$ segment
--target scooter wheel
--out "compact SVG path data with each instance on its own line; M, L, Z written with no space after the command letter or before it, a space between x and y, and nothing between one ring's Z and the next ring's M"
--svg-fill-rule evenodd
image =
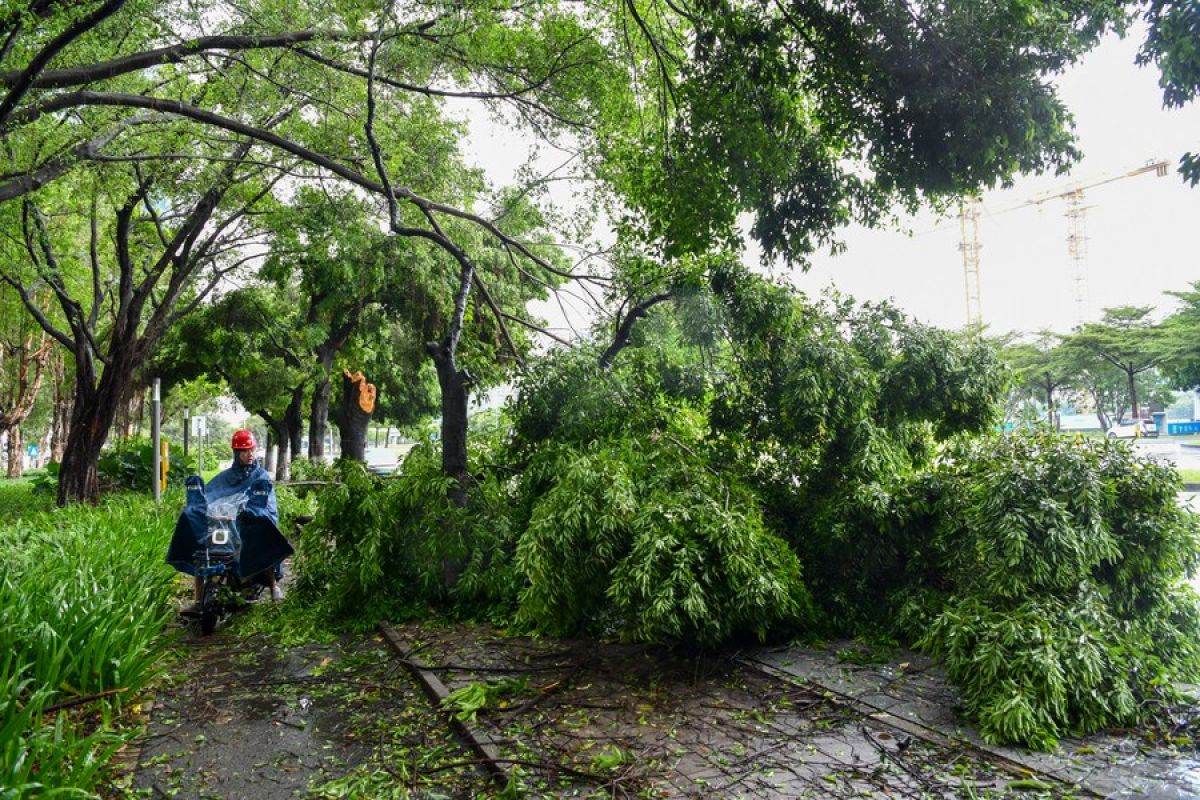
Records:
M209 635L213 633L216 627L218 615L218 604L217 600L218 586L215 582L208 582L205 586L201 604L200 627L202 635Z

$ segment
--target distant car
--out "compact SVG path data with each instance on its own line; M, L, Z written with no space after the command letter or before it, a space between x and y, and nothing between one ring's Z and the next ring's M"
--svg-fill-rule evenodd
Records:
M1106 434L1108 439L1129 438L1155 438L1158 434L1156 425L1151 420L1136 419L1132 420L1124 420L1110 427Z
M386 476L391 475L397 470L399 461L397 453L386 448L368 448L365 453L365 459L367 470L377 475Z

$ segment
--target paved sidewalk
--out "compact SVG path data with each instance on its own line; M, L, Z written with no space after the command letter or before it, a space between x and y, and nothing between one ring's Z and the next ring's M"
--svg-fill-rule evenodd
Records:
M887 663L869 666L841 663L836 656L838 644L822 651L795 647L765 649L748 656L745 661L808 686L823 687L871 718L890 721L927 740L964 743L996 758L1069 784L1076 784L1104 798L1200 798L1200 759L1193 743L1185 753L1171 747L1152 747L1131 735L1098 734L1085 738L1063 738L1056 753L1040 753L1018 748L991 745L981 739L976 729L958 715L959 698L940 670L921 654L903 651L895 654ZM1182 720L1181 736L1191 736L1190 725Z
M454 626L442 629L396 626L406 651L450 690L476 691L491 686L497 693L493 701L475 709L472 725L478 728L534 797L787 798L1060 798L1085 796L1067 775L1065 781L958 735L941 735L925 720L912 722L907 708L888 700L904 717L885 714L855 698L892 697L880 687L897 677L878 670L852 670L850 684L835 656L791 648L730 655L683 654L661 648L610 643L553 641L503 637L484 627ZM925 710L943 699L943 689L932 673L925 682L899 681L895 690L906 703L910 694L927 692Z

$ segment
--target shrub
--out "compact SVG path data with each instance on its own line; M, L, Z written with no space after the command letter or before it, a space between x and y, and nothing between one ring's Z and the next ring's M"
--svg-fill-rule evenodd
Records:
M648 641L680 641L712 646L739 634L763 636L775 625L801 623L810 610L798 560L783 540L767 531L753 494L744 486L722 480L709 472L706 463L668 434L655 443L624 439L583 449L563 448L544 454L529 472L550 475L549 488L535 499L529 524L517 545L516 566L528 585L521 592L519 618L535 629L554 634L572 633L590 625L610 627L626 638Z
M288 465L290 480L295 481L335 481L339 479L339 472L335 465L303 458L294 460Z
M1200 652L1197 597L1184 583L1200 552L1196 521L1176 503L1177 477L1171 467L1140 459L1124 444L1035 434L994 437L959 446L938 470L941 510L933 554L952 585L940 609L930 603L931 618L919 645L945 658L949 675L962 690L965 706L989 740L1051 748L1059 736L1134 722L1170 696L1173 681L1198 675Z
M307 592L339 613L371 621L397 608L413 614L431 602L463 614L511 615L533 632L567 634L582 631L709 645L801 624L820 634L896 637L941 655L986 738L1050 747L1064 733L1132 722L1168 699L1173 681L1196 675L1200 664L1200 606L1182 581L1200 553L1196 524L1176 504L1176 479L1171 469L1140 460L1122 445L1043 436L988 436L1006 377L987 343L918 325L887 305L857 307L839 297L820 305L734 268L713 270L711 300L676 318L656 306L609 369L599 368L595 346L553 353L522 375L507 442L472 440L471 487L467 508L452 507L435 453L428 447L413 451L400 479L380 483L359 469L323 496L320 524L306 531L301 549Z
M473 474L478 478L467 508L457 508L448 501L449 480L441 471L439 457L430 445L419 445L408 454L399 477L383 479L370 475L360 463L340 461L337 466L340 483L321 492L318 516L302 530L295 564L298 572L296 595L303 601L317 605L335 619L371 625L386 617L419 613L430 603L456 607L461 615L480 614L496 620L506 620L517 598L511 570L512 535L505 512L509 502L501 482L482 473L474 459L487 460L488 448L483 442L473 453Z
M152 487L153 459L154 455L152 442L146 438L119 440L102 452L98 464L98 477L102 491L150 491ZM195 473L195 460L192 456L184 457L181 444L169 443L169 459L168 484L179 488L188 476Z

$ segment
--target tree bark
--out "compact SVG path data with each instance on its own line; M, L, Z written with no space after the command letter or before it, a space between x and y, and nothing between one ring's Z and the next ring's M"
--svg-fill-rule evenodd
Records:
M323 364L323 377L318 381L313 390L309 423L309 435L310 443L308 456L310 461L323 461L325 457L324 439L328 428L328 422L331 388L327 370Z
M320 379L314 388L310 413L310 460L323 460L325 455L324 440L328 428L331 394L331 374L335 358L357 327L360 316L367 303L367 298L361 298L341 319L332 321L327 339L315 350L320 369ZM318 297L312 297L310 301L309 323L317 321ZM317 442L316 449L311 445L313 441Z
M1051 427L1056 432L1060 430L1060 425L1061 421L1054 403L1054 385L1049 375L1046 374L1044 386L1046 392L1048 413Z
M292 389L292 397L284 416L284 425L286 429L286 438L290 451L289 458L285 459L286 464L303 456L303 421L302 410L303 386Z
M268 428L264 450L265 455L263 467L269 474L275 470L277 443L276 445L277 438L272 430Z
M289 466L291 459L289 451L289 438L285 427L282 431L282 436L278 431L275 436L277 443L277 455L274 470L276 482L283 481L289 479Z
M1131 369L1127 369L1128 382L1128 386L1131 402L1131 419L1137 419L1139 415L1139 410L1136 386L1136 373Z
M73 409L70 429L60 468L57 502L61 507L73 502L97 503L99 498L98 469L98 460L116 409L111 408L106 411L94 402L88 403L77 401ZM103 423L106 415L108 424Z
M61 352L55 352L53 413L52 417L50 454L51 460L58 465L62 463L73 410L73 399L68 389L65 360Z
M77 357L76 370L76 393L66 445L60 470L57 502L61 506L74 502L97 503L99 498L98 460L133 374L136 360L131 342L125 342L123 346L115 342L110 353L110 360L97 383L91 368L82 368Z
M1089 391L1092 397L1096 407L1096 414L1103 433L1107 433L1110 426L1110 421L1103 407L1100 392L1093 386Z
M23 473L23 445L20 425L14 425L7 430L7 468L6 473L8 478L20 478Z
M457 368L453 355L445 345L431 345L426 347L434 362L440 386L442 418L441 424L442 458L443 473L455 479L449 491L450 502L459 507L466 507L469 478L467 462L468 409L469 389L473 380L468 372Z
M377 390L374 384L367 383L361 372L350 373L348 369L343 371L342 392L338 408L335 413L335 421L340 432L341 458L364 462L367 444L368 430L377 398Z
M624 318L620 321L615 332L613 341L600 357L598 363L601 369L608 370L617 354L627 345L635 324L638 320L647 315L650 309L655 305L672 298L672 293L661 293L632 305Z
M263 467L269 472L274 472L276 482L288 479L288 466L289 434L285 420L276 417L264 409L256 413L265 421L268 427L268 437L266 451L267 462Z

